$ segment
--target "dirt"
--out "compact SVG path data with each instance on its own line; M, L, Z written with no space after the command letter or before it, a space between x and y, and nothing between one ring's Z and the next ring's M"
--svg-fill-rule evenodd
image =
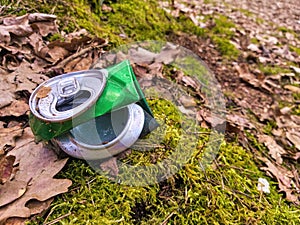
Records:
M299 140L299 114L296 110L299 106L298 94L300 57L295 49L300 49L300 8L297 1L277 1L267 2L258 0L252 1L192 1L184 0L176 2L169 8L163 4L164 9L170 10L175 17L178 12L183 13L191 18L195 24L203 27L209 30L216 26L213 21L220 15L224 15L237 26L233 30L235 34L231 37L227 37L240 51L238 58L227 60L220 54L213 40L209 37L199 37L180 34L173 34L168 37L170 41L192 50L199 55L214 73L221 86L227 100L227 139L234 140L237 136L241 145L252 152L261 165L267 165L262 169L267 170L267 174L278 181L280 190L286 192L287 199L297 203L299 199L299 167L297 167L298 152L297 145L300 143L289 135L294 132ZM295 174L288 178L284 175L279 175L278 170L285 174ZM249 138L249 135L261 141L254 144L253 139ZM283 161L273 156L275 152L279 158L283 157ZM281 118L285 118L284 125L280 124ZM205 18L197 15L207 15L210 19ZM262 151L261 147L268 149Z

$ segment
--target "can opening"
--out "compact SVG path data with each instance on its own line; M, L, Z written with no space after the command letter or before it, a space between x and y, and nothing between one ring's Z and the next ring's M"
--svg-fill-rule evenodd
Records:
M86 145L103 145L108 143L117 138L121 133L124 129L128 121L129 116L129 112L127 107L120 109L116 111L111 112L95 118L95 119L79 125L75 127L70 131L71 133L79 144L82 143ZM91 128L95 127L95 129Z
M80 90L79 92L71 96L59 99L56 104L56 107L57 111L62 112L75 108L87 101L90 98L91 94L91 93L85 90Z

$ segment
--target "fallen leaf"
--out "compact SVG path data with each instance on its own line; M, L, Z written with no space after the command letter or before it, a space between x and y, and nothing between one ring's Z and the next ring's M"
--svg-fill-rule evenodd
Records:
M255 126L248 120L246 116L235 114L227 114L226 117L227 121L232 124L232 125L241 129L242 130L244 130L246 128L251 129L255 129Z
M288 132L286 133L286 137L287 137L289 141L291 141L300 152L300 132L292 131L294 132Z
M114 177L118 176L119 170L117 163L117 158L115 157L111 157L106 160L102 162L101 161L100 167L103 171L108 173L110 175Z
M32 70L29 62L25 61L23 61L20 65L14 72L9 74L8 77L8 82L15 85L14 92L24 91L28 91L30 94L38 85L39 84L48 79L46 76L37 72Z
M1 211L2 207L8 204L13 202L17 199L21 197L25 194L28 184L28 182L21 180L17 182L6 182L5 184L1 186L0 193L1 194L0 199L0 223L1 221Z
M300 75L300 68L292 66L289 67L296 73Z
M38 30L39 34L41 34L42 37L45 37L49 35L49 34L53 34L58 33L58 31L56 23L54 21L52 22L36 22L31 24L31 27L34 29Z
M9 31L8 31L5 29L3 28L5 27L0 25L0 43L2 42L6 44L8 44L11 40L10 34Z
M36 22L47 21L53 21L58 17L56 16L51 14L37 13L33 13L28 15L28 19L30 23Z
M14 160L15 162L15 157L13 156L5 156L1 158L0 159L0 185L5 183L6 181L10 179L13 170Z
M155 56L155 62L162 63L166 64L164 65L169 65L176 60L177 57L181 51L181 49L177 46L170 43L167 43L161 50L161 52Z
M54 46L54 48L53 48L48 51L48 53L52 59L54 63L65 58L65 57L69 55L69 51L68 51L64 48L58 46Z
M53 88L49 87L44 86L40 88L36 95L37 98L44 98L48 96L52 89Z
M5 202L0 209L0 223L5 221L11 217L16 217L27 218L38 211L34 208L30 209L27 204L33 199L42 202L46 201L56 195L67 191L72 182L66 179L57 179L53 178L63 167L67 161L67 157L66 159L59 160L54 152L46 148L41 144L36 144L31 137L30 128L26 128L25 134L18 140L15 148L8 153L16 157L16 163L18 163L18 170L13 180L6 182L1 188L1 193L9 193L11 194L0 195L0 202ZM17 197L13 202L11 196ZM9 204L6 202L12 202Z
M22 115L24 115L29 111L29 107L27 102L23 100L14 100L10 105L5 107L1 109L0 110L0 117L10 116L14 116L18 117Z
M256 78L254 74L250 73L246 66L243 64L240 65L242 66L236 65L236 70L238 71L239 75L240 78L246 82L254 86L255 87L260 87L262 82L257 79Z
M26 207L29 208L32 215L38 214L49 208L52 202L53 202L53 198L51 198L45 201L40 201L33 199L26 203Z
M292 85L285 85L284 88L291 91L295 93L300 93L300 88Z
M287 153L281 146L277 144L275 140L271 137L267 135L258 135L258 139L260 143L264 143L267 148L269 149L269 153L274 160L275 158L276 163L281 164L283 163L282 155L286 155Z
M25 225L26 223L25 224L26 219L22 218L8 218L10 219L6 220L5 225Z
M188 96L184 95L180 97L179 100L183 105L185 108L193 107L197 106L197 104L194 98L190 96Z
M294 177L293 173L282 166L276 165L276 166L269 160L265 158L260 158L266 165L267 167L260 168L271 173L272 176L277 179L279 187L279 191L285 192L287 200L296 203L294 204L298 204L300 203L297 195L293 193L293 189L291 184L294 182L292 180Z
M29 23L28 16L28 14L25 15L16 17L17 16L12 16L3 18L3 25L7 26L14 25L18 25L22 24L24 25Z
M17 127L4 128L0 128L0 146L2 150L4 150L8 148L11 148L15 146L15 140L16 138L21 136L23 131L21 128L22 127L17 126Z
M156 58L158 54L152 52L140 47L136 48L138 49L130 48L128 53L130 56L131 61L137 63L153 63L155 58Z

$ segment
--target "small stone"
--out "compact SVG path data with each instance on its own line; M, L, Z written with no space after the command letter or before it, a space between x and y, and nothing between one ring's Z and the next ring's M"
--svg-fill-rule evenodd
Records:
M247 49L254 52L261 52L261 51L258 46L254 44L249 44L251 45L248 45Z
M290 66L291 69L296 73L300 75L300 68L294 67L295 66Z

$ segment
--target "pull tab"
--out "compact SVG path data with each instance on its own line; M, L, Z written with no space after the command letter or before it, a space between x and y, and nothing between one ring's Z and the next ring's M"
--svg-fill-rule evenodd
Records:
M58 92L60 97L66 98L74 95L79 92L80 88L80 86L76 78L71 78L64 79L58 83Z

